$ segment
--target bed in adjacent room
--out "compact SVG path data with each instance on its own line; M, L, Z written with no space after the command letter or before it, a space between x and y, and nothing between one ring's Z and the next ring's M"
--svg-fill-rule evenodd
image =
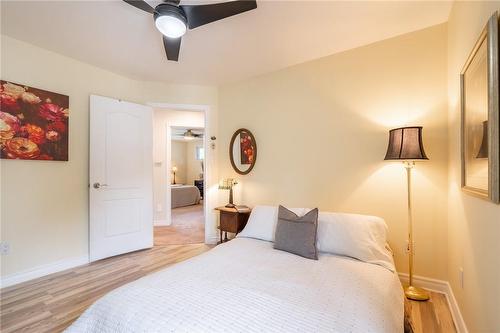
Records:
M359 230L361 224L352 223L344 218L330 217L330 222L338 224L318 226L318 246L320 250L318 260L307 259L287 252L274 249L270 233L275 227L268 223L257 225L256 220L265 220L264 214L255 213L254 209L247 226L237 238L221 245L201 255L167 268L112 291L92 305L66 332L100 332L104 333L127 332L328 332L403 333L403 292L389 253L376 254L381 248L372 247L366 241L386 242L372 230ZM335 248L340 252L353 250L350 254L365 258L362 260L341 254L327 253ZM361 237L352 242L344 238L359 232ZM347 225L349 230L342 233L341 229ZM326 237L335 243L329 245Z
M171 209L175 208L199 204L201 198L199 189L195 186L191 185L171 185Z

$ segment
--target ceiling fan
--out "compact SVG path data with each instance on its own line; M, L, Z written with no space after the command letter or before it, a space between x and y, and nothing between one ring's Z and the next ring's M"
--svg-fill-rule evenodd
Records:
M178 61L182 36L186 33L187 28L191 29L257 8L256 0L240 0L220 3L197 5L179 5L180 0L166 0L154 8L142 0L122 0L135 7L153 15L156 27L163 35L163 42L168 60Z
M188 140L192 140L196 138L203 138L203 133L197 134L199 133L194 133L193 130L189 129L187 131L183 133L183 135L184 139Z

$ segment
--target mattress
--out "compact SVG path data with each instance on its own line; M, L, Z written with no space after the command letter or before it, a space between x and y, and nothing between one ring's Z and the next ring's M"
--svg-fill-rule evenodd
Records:
M171 208L175 208L198 204L200 201L200 193L199 189L195 186L191 185L171 185Z
M396 274L383 267L340 256L321 253L317 261L303 258L289 253L273 249L270 242L246 238L238 238L220 245L203 254L167 268L112 291L92 305L66 332L100 332L104 333L123 332L328 332L399 333L403 332L404 297L401 285Z

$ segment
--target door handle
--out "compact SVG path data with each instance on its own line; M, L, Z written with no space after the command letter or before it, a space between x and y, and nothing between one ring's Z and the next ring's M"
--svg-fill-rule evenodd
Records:
M93 186L95 189L99 189L101 187L105 187L109 185L107 184L101 184L98 182L97 182L93 184Z

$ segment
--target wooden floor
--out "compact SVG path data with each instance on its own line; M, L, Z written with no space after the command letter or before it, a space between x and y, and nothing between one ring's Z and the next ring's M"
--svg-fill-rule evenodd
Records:
M1 290L0 313L0 329L1 333L16 332L59 332L68 326L89 306L96 300L108 292L122 285L137 279L152 272L207 251L210 247L203 244L157 246L150 250L145 250L106 259L84 266L54 274Z
M158 226L154 228L154 238L155 246L201 243L205 242L204 221L203 203L200 204L172 209L172 224L169 226Z
M410 315L410 323L414 333L456 333L456 331L446 297L444 294L434 292L430 292L431 297L429 301L424 302L405 300L405 311Z
M68 326L88 307L96 300L108 292L122 285L155 271L207 251L210 247L202 244L156 246L150 250L145 250L110 258L69 270L54 274L1 290L0 313L0 329L1 333L16 332L59 332ZM432 293L430 302L418 302L408 301L406 305L415 333L454 333L455 331L445 296L441 294Z

